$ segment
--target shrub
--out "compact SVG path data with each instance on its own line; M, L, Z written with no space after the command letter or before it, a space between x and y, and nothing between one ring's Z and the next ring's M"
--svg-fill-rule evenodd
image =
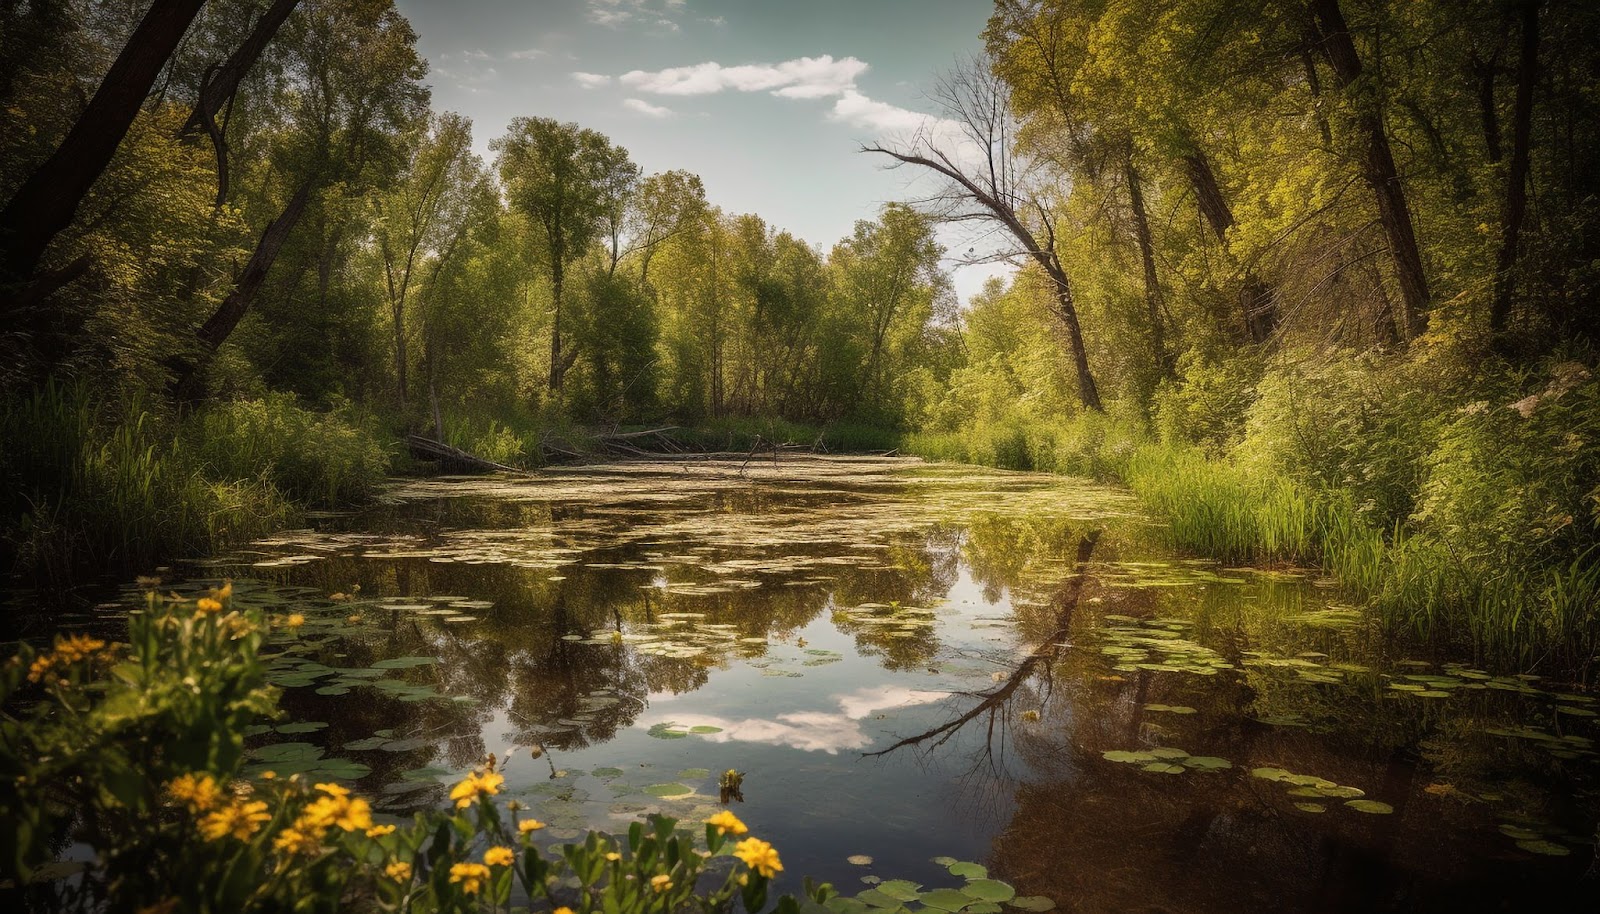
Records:
M386 476L390 459L371 422L346 405L322 414L298 407L292 395L279 393L255 400L221 402L203 410L185 425L185 439L197 454L208 476L229 481L264 478L291 498L325 507L370 500Z

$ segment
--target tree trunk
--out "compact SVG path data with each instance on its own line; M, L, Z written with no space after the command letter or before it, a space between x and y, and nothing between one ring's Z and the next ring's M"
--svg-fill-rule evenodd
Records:
M34 275L51 241L71 224L84 197L110 162L171 54L204 4L204 0L155 0L106 74L91 101L55 152L22 183L0 214L0 287L23 285ZM53 313L36 302L30 307L13 288L0 296L0 323L38 338L52 333Z
M406 336L404 328L404 316L403 307L398 307L393 310L396 354L397 393L400 407L403 411L407 403L407 366L408 358Z
M196 334L203 348L198 358L178 367L172 388L178 400L194 400L199 367L231 334L248 311L276 259L301 216L309 200L315 179L307 179L277 218L267 227L234 287Z
M1381 109L1376 102L1357 99L1356 123L1365 145L1362 176L1374 192L1379 211L1380 223L1386 235L1401 292L1399 325L1407 342L1426 330L1429 292L1404 188L1398 175L1382 118ZM1362 64L1337 0L1310 0L1310 8L1321 27L1323 49L1342 89L1350 90L1362 77Z
M1165 344L1162 310L1162 300L1153 247L1153 239L1148 220L1139 174L1130 156L1124 164L1134 226L1142 262L1146 309L1153 357L1162 374L1171 375L1172 361Z
M552 279L553 301L550 371L548 386L551 391L561 391L563 386L564 372L561 331L561 318L564 277L561 261L559 256L552 259Z
M1484 138L1487 158L1490 163L1500 163L1502 156L1502 150L1495 89L1501 49L1497 47L1494 56L1485 62L1474 50L1467 69L1477 84L1477 93L1482 131Z
M1212 169L1208 158L1203 152L1195 151L1183 157L1185 169L1201 210L1221 245L1226 249L1228 243L1227 232L1235 223L1234 217ZM1240 307L1246 331L1251 341L1261 343L1268 339L1277 327L1279 321L1276 291L1250 269L1246 269L1240 291Z
M1058 315L1067 329L1070 347L1078 380L1080 400L1085 408L1098 412L1104 411L1096 383L1090 370L1084 341L1069 280L1064 271L1058 264L1045 264L1041 258L1035 258L1040 260L1054 286Z
M1517 77L1517 88L1514 113L1513 142L1506 197L1506 207L1502 233L1502 242L1497 260L1495 295L1490 317L1491 328L1497 332L1504 330L1510 317L1515 289L1515 270L1520 234L1526 211L1533 99L1538 67L1539 26L1538 20L1540 0L1526 0L1521 5L1521 43Z
M209 71L202 84L194 110L180 132L181 136L188 137L203 129L212 142L217 162L217 190L214 206L219 210L226 201L229 181L227 146L223 129L216 124L216 116L234 97L243 79L258 60L266 47L300 0L276 0L259 19L245 40L224 63Z

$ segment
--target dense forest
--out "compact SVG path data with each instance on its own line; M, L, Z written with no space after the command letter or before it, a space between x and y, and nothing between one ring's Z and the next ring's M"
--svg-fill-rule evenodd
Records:
M1588 3L1181 0L999 0L983 36L984 52L929 79L933 111L920 129L867 143L861 154L921 176L922 197L892 204L824 251L751 214L727 213L707 202L707 179L681 170L648 175L608 136L528 110L476 156L468 120L432 107L414 31L389 0L156 0L151 4L17 1L0 4L0 366L5 562L24 579L64 581L88 568L130 569L274 529L309 507L359 502L408 461L398 440L417 432L497 462L534 467L556 453L583 452L594 431L669 425L702 446L746 448L761 440L883 450L1124 481L1171 524L1176 545L1228 561L1322 564L1402 634L1447 643L1510 666L1588 668L1599 650L1600 383L1594 379L1600 175L1589 152L1600 138L1600 10ZM963 260L1008 261L1017 271L962 306L948 275ZM941 224L976 238L965 256L940 247Z

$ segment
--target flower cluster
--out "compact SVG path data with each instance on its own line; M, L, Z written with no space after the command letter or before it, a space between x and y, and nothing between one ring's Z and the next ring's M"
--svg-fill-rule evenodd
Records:
M504 776L491 769L480 772L474 771L452 789L449 799L454 800L457 808L463 809L469 806L480 795L496 795L504 781Z
M95 657L108 647L105 641L87 635L75 633L69 636L57 636L53 651L40 654L30 665L27 676L28 682L39 682L55 667L69 666Z
M337 828L347 832L360 831L370 837L377 837L393 831L393 826L374 826L370 806L366 800L350 796L347 789L337 784L323 783L314 786L322 794L309 803L291 825L280 832L274 841L274 848L284 853L295 854L309 852L320 846L323 836L329 829Z
M735 847L733 854L762 877L770 879L783 869L779 856L773 845L757 838L752 837L739 842Z
M239 840L247 840L259 830L264 823L271 820L272 816L267 811L267 802L234 798L204 816L199 823L199 831L207 840L218 841L230 835Z

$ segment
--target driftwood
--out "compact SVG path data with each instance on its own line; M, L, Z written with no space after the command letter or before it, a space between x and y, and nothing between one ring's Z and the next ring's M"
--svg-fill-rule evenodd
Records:
M418 435L407 435L406 443L413 456L422 459L437 461L444 467L471 472L505 472L521 474L526 472L518 468L490 461L444 443Z

